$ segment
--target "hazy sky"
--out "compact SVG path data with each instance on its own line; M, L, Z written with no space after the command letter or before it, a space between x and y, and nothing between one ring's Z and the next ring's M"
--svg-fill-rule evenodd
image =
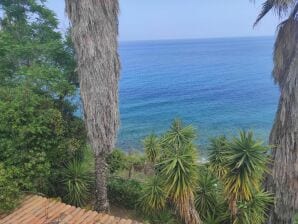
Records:
M213 37L257 36L271 36L275 34L276 27L279 21L274 14L268 15L257 27L253 28L252 25L261 7L262 1L256 0L255 4L248 0L120 0L120 40L145 40L168 39L206 38ZM61 22L60 26L63 31L67 28L68 23L64 8L64 0L48 0L48 6L55 11L58 17Z

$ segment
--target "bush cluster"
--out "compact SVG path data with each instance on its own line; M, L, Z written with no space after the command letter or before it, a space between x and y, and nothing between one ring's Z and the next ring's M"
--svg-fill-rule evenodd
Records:
M137 205L139 200L140 199L143 186L140 182L132 179L126 179L119 177L111 177L108 183L108 194L110 202L116 205L118 205L128 209L137 209Z

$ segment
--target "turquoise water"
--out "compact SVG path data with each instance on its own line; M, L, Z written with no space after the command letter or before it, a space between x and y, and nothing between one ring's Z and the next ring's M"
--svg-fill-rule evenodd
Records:
M278 88L274 85L271 75L274 37L261 37L259 38L236 38L214 39L157 41L125 42L120 44L120 53L122 65L122 71L120 85L120 103L121 125L118 137L118 146L128 150L141 147L141 141L144 137L152 132L159 134L167 129L174 118L179 117L187 124L192 124L198 131L198 144L203 148L208 144L208 138L222 134L232 135L241 129L253 129L257 137L266 141L271 128L278 101Z

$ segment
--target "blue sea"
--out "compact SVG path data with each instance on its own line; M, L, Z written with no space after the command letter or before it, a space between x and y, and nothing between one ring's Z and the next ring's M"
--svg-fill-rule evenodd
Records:
M231 136L237 134L240 129L253 130L257 138L267 142L277 106L279 93L278 88L274 83L271 74L273 64L272 60L274 37L259 37L255 38L233 38L211 39L120 42L120 53L122 68L120 86L120 110L121 124L118 136L118 146L126 150L142 149L142 138L151 133L160 134L167 130L174 118L181 118L185 124L191 124L196 128L198 135L197 142L200 148L204 150L207 146L210 138L216 136L224 134Z

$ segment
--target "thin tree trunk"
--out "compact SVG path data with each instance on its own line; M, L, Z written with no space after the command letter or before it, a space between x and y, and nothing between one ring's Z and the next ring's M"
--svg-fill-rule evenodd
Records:
M229 208L231 212L231 223L234 223L236 219L238 211L237 205L237 201L234 197L229 203Z
M86 128L88 137L95 155L96 171L96 210L105 212L108 208L108 204L106 182L107 171L105 158L112 150L115 144L116 133L118 126L118 85L120 65L117 51L118 47L117 39L118 33L118 0L66 0L66 9L72 25L72 39L75 47L80 85L81 97L83 104Z
M276 116L275 121L270 137L270 144L273 146L272 153L273 162L272 167L272 176L267 177L266 188L275 194L275 199L273 208L270 215L268 223L273 224L288 224L293 223L293 217L298 211L298 21L289 21L291 22L282 29L279 35L283 35L287 30L287 38L291 37L289 40L282 36L281 42L284 55L281 61L284 63L289 62L280 75L275 75L275 77L279 83L281 92L278 109ZM291 50L291 54L287 51Z
M128 179L131 179L132 178L133 170L134 172L134 167L132 164L129 169L128 175Z

